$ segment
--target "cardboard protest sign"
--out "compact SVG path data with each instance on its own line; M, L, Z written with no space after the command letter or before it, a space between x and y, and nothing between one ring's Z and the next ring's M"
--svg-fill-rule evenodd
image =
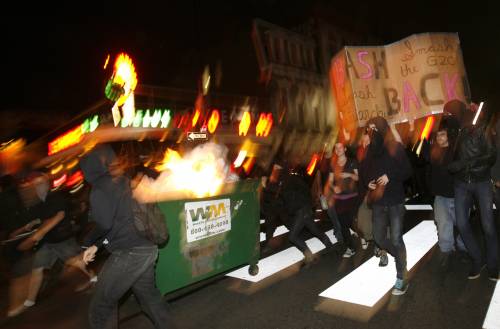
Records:
M366 121L375 116L384 116L391 124L414 120L428 115L442 112L444 104L449 100L458 99L469 103L470 93L458 36L453 33L426 33L411 36L400 41L385 46L365 47L345 47L331 60L330 75L331 86L338 112L341 125L349 130L365 125Z

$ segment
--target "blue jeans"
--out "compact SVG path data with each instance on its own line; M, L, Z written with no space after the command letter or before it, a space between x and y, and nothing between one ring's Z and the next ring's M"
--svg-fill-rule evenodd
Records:
M439 247L442 252L450 252L455 250L455 242L454 227L457 226L455 211L455 199L441 196L436 196L434 202L434 214L438 232L438 241ZM456 242L456 246L460 251L467 251L460 235L457 235Z
M473 261L473 267L477 270L484 264L480 248L473 234L469 220L469 216L472 202L473 195L478 201L482 226L485 236L487 253L487 266L490 271L498 271L498 242L497 233L493 217L492 203L493 201L492 187L489 181L465 183L460 181L455 181L455 209L458 228L467 249Z
M397 274L397 278L401 279L405 279L406 265L406 248L403 239L403 223L405 208L403 204L391 206L373 205L373 232L375 241L380 248L389 252L395 259ZM390 239L387 238L387 229L390 225Z
M173 328L171 317L167 309L167 305L164 301L160 292L155 285L155 274L154 270L155 264L158 254L158 250L157 246L146 246L144 247L136 247L125 250L114 251L106 261L100 273L94 296L91 301L89 311L89 315L90 327L94 329L111 328L117 328L118 322L118 303L121 297L131 288L134 294L137 298L144 312L147 314L154 324L155 328Z

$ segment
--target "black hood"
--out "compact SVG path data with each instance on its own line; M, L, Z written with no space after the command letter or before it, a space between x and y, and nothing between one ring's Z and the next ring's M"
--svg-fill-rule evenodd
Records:
M443 131L444 129L447 133L449 140L452 141L457 138L459 130L460 130L460 123L457 119L457 118L451 115L447 115L449 116L443 116L440 123L438 130L439 131Z
M454 100L447 102L444 106L443 111L445 115L449 115L456 120L461 128L472 125L473 120L474 116L474 112L468 110L466 104L459 100Z
M108 145L99 145L81 159L80 163L80 167L84 175L85 179L88 183L93 184L100 178L105 176L109 176L109 166L115 161L116 157L115 153L112 148Z
M374 124L378 131L384 138L385 139L387 134L390 133L390 128L388 122L382 117L379 116L369 119L366 125L369 128L370 124Z
M383 153L384 149L384 139L381 133L378 131L373 130L370 135L370 143L368 147L368 151L367 151L369 156L379 156Z
M366 126L368 127L373 124L376 128L376 130L370 130L370 143L368 151L368 154L372 156L379 156L383 153L384 145L388 142L393 139L393 136L388 123L383 117L379 116L372 118L367 122Z

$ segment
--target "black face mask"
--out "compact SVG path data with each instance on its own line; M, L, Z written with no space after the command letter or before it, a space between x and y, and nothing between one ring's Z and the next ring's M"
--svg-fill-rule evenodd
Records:
M370 155L375 156L379 156L383 151L384 143L384 139L380 132L379 132L375 130L371 130L370 135L370 141L369 149L368 151Z

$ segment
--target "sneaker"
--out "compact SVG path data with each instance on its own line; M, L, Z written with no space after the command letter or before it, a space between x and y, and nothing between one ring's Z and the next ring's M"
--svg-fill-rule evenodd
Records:
M317 261L317 256L313 254L312 253L310 250L307 250L303 252L304 256L304 264L302 264L306 267L308 267L313 263Z
M489 280L494 281L492 282L497 282L499 278L499 271L497 270L490 270L489 273Z
M74 290L74 292L81 292L91 288L94 287L97 282L97 276L95 276L93 277L87 281L77 286Z
M366 250L368 247L368 242L363 238L361 238L361 246L363 250Z
M343 255L343 258L349 258L355 255L356 253L354 249L348 248L347 248Z
M478 267L473 266L469 273L468 278L470 280L476 279L480 277L480 274L482 270L484 267L484 265Z
M382 252L380 255L379 267L384 267L388 265L388 257L386 252Z
M440 256L440 266L443 268L448 268L450 264L451 256L451 252L443 252Z
M396 295L397 296L405 294L408 288L409 284L409 283L402 279L397 278L396 282L392 291L392 295Z
M27 299L24 303L13 309L8 311L7 313L7 317L14 317L19 315L25 311L29 308L35 305L35 302L28 300Z

